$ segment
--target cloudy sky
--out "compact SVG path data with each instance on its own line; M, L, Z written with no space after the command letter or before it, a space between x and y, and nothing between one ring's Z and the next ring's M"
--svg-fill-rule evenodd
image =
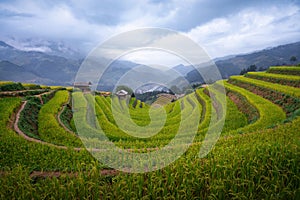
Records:
M209 56L213 58L240 53L244 53L278 45L300 41L300 1L275 0L271 1L253 0L249 1L231 0L216 1L206 0L172 0L168 1L150 0L141 0L137 1L129 0L119 1L101 0L71 0L67 1L61 0L46 1L32 0L0 0L0 23L1 29L0 38L13 38L20 40L28 38L35 38L41 40L63 41L70 44L83 51L87 52L100 43L122 32L145 27L158 27L171 29L181 32L192 39L205 49Z

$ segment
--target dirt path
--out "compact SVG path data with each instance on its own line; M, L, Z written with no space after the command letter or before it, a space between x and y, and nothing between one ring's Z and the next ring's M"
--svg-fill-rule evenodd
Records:
M61 115L66 108L66 107L70 102L71 99L69 95L68 103L67 101L64 105L63 105L61 110L59 112L56 117L58 122L59 122L59 123L65 130L66 131L69 133L74 135L74 136L78 137L78 135L77 135L71 130L67 127L65 125L61 120Z
M52 90L50 91L36 95L33 95L38 98L39 98L42 105L44 104L44 102L42 96L45 95L49 94L55 91L56 90Z
M36 91L40 91L42 92L46 90L44 89L36 89L34 90L26 90L10 91L6 91L0 92L0 96L20 96L21 93L21 97L23 93L31 92Z
M15 119L14 126L13 125L15 131L21 136L25 139L29 141L38 143L50 146L61 149L67 149L69 148L65 146L61 146L39 140L28 136L22 131L20 129L18 126L19 121L20 117L20 113L22 112L24 108L27 103L27 101L24 101L21 106L16 115ZM73 149L77 151L82 150L82 148L75 148Z

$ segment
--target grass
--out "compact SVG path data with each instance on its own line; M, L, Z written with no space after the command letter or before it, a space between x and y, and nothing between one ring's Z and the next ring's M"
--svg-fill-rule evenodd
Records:
M128 101L112 97L94 97L90 94L83 94L79 92L73 92L73 121L68 122L72 127L76 121L76 127L82 128L86 130L83 141L92 148L96 138L102 139L96 129L101 125L108 138L118 146L124 148L135 148L137 152L146 152L145 147L162 147L169 143L178 132L180 122L184 121L187 125L180 134L179 141L184 145L192 133L190 128L194 124L198 124L198 131L194 142L180 158L164 168L153 172L134 174L123 173L104 176L100 171L105 167L103 163L98 162L85 150L77 152L71 148L77 145L72 134L64 132L56 120L56 115L64 104L68 102L69 94L66 90L58 90L54 96L47 94L47 103L42 106L38 118L39 127L38 134L44 139L51 143L69 146L69 149L59 149L55 147L27 141L11 129L11 117L21 105L21 98L0 98L0 186L0 199L161 199L167 198L172 199L300 199L300 193L300 142L300 110L295 108L290 117L286 120L286 113L279 105L287 101L290 105L294 103L287 96L294 97L299 102L299 89L282 85L250 78L240 77L232 77L228 82L224 82L227 94L233 93L246 107L250 105L259 114L256 121L248 116L249 109L243 109L228 97L226 105L222 100L222 96L218 87L221 82L204 89L199 89L183 98L172 103L166 104L163 108L166 113L166 122L161 130L156 135L149 138L136 138L127 134L117 126L116 115L122 118L124 109L128 106L128 112L134 123L132 124L125 120L121 121L125 128L134 128L136 124L143 126L154 122L154 127L158 127L161 117L149 119L150 106L132 98ZM225 123L221 136L212 150L204 158L199 158L199 151L202 146L202 141L210 124L217 126L223 119ZM62 173L60 177L30 177L32 170L56 172ZM30 115L24 116L34 110L29 107L22 117L28 121L27 117L31 119ZM186 117L200 112L201 117L191 120ZM183 146L178 145L173 147L175 151ZM138 159L131 164L142 164ZM275 99L271 94L281 94ZM113 116L112 106L116 106L115 112ZM222 108L226 106L226 116ZM107 157L105 152L98 153ZM271 78L278 75L266 75ZM256 95L253 90L261 93Z
M0 86L10 84L14 83L11 81L0 81Z
M228 90L231 90L240 94L247 98L248 102L255 106L259 113L259 119L255 122L245 127L236 130L237 133L240 133L251 132L263 129L279 123L283 121L286 117L285 118L285 113L280 107L261 97L250 92L245 89L232 85L226 82L224 82L225 86ZM230 131L229 134L231 134Z
M267 99L275 104L276 104L283 108L286 113L288 117L294 112L300 108L300 89L298 88L291 87L278 84L265 82L240 76L233 76L227 81L230 83L234 84L238 86L246 89L266 99Z
M38 114L41 107L41 103L39 98L35 97L27 97L27 103L24 108L20 115L19 123L18 125L20 129L21 130L27 135L30 137L38 139L40 139L38 131Z
M195 146L184 156L169 166L161 170L144 174L121 174L115 177L106 177L99 175L99 171L94 167L90 168L89 173L80 171L77 177L73 177L63 176L59 178L55 178L37 179L33 181L29 176L29 170L25 167L19 166L10 171L6 175L2 175L1 182L2 187L0 191L1 197L10 198L17 196L24 199L41 198L66 199L78 198L113 199L157 199L165 197L179 199L191 199L195 198L206 199L297 199L299 194L300 180L299 174L300 150L299 145L300 135L299 118L293 122L282 125L273 130L265 130L255 133L242 136L238 135L228 138L220 139L211 153L205 158L200 159L193 157L199 147Z
M280 84L272 83L266 83L265 81L257 80L249 78L242 76L231 76L229 80L232 81L238 81L243 82L257 86L274 90L299 98L300 98L300 89L298 88L291 87L289 86L285 86Z
M277 66L275 67L270 67L267 71L267 73L286 74L289 75L300 75L300 67L296 66Z
M40 87L41 86L33 83L22 83L22 86L26 89L44 89Z
M16 133L10 128L7 126L10 122L10 117L16 109L20 106L21 102L21 98L0 98L0 108L1 112L0 119L0 140L1 138L0 147L0 170L8 171L16 168L20 166L24 167L30 172L34 170L45 171L49 170L52 171L69 171L74 170L78 171L82 166L88 165L93 163L94 159L87 151L83 151L77 152L71 149L66 150L62 149L58 149L54 147L49 146L27 141ZM98 166L99 168L104 165L99 164ZM4 189L0 189L1 193ZM1 182L3 179L1 176ZM81 166L84 162L85 164Z
M60 126L56 118L57 115L61 108L64 103L67 103L69 97L69 93L65 90L61 90L61 91L56 92L55 96L49 101L45 104L44 104L39 113L38 120L38 129L40 138L44 141L53 143L54 144L66 146L71 147L81 147L82 145L81 141L76 137L72 134L69 133Z
M279 74L275 74L263 72L248 72L248 73L244 75L247 77L252 78L260 80L274 83L278 83L282 85L286 85L296 87L300 87L300 76L287 75Z

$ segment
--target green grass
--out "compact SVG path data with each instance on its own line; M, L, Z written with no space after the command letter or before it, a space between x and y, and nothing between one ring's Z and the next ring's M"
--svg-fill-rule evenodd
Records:
M276 104L283 108L289 118L293 113L294 112L300 108L300 88L296 88L282 85L273 83L270 83L258 80L248 78L240 76L233 76L227 81L238 86L244 88L251 91Z
M73 92L73 119L67 123L71 126L85 130L81 138L88 147L94 147L97 143L96 139L104 140L97 129L100 125L108 138L121 148L135 148L134 152L146 152L145 148L165 147L178 133L180 122L185 122L186 126L177 139L180 144L172 148L182 148L181 144L187 144L192 133L191 127L198 122L198 130L194 142L180 158L164 168L157 171L138 174L130 174L122 173L108 176L102 175L100 170L105 167L103 163L99 163L85 150L78 152L71 148L81 144L80 140L60 127L56 119L57 114L70 97L68 91L64 90L57 91L54 97L47 95L48 102L42 106L38 118L38 134L44 140L51 143L68 146L70 149L58 149L52 146L27 141L11 129L10 117L21 105L21 98L0 98L0 186L0 199L161 199L300 199L300 125L300 112L296 105L292 108L293 112L288 119L282 107L293 104L291 98L296 99L296 103L300 101L299 89L269 82L243 77L232 77L229 82L224 82L227 94L232 93L253 110L258 113L256 121L248 116L249 109L242 109L227 97L223 103L219 82L205 89L199 89L195 92L163 107L166 113L166 122L161 130L155 135L149 138L136 138L121 130L116 123L116 115L122 118L124 109L128 106L128 112L134 123L130 124L126 119L119 121L128 129L153 123L153 127L159 126L160 116L151 121L149 114L150 106L135 99L122 100L112 97L95 97L90 94L83 94L79 92ZM204 158L199 158L200 149L209 125L217 126L225 121L221 136L212 150ZM63 173L59 178L51 177L42 178L29 176L33 170L57 172ZM200 118L191 120L187 117L196 113L202 114ZM34 110L29 107L22 117L31 119L30 115L24 116ZM288 75L267 75L269 77L281 77L281 81ZM220 109L226 106L226 114ZM137 160L133 164L144 164ZM105 156L105 152L97 152L100 154ZM252 91L258 92L260 96L253 93ZM113 116L112 107L116 110Z
M286 74L289 75L300 75L300 67L296 66L277 66L275 67L270 67L267 71L267 73Z
M76 128L73 123L75 122L72 122L73 118L73 115L71 102L65 106L64 109L61 114L60 117L61 122L71 131L75 133L76 133Z
M42 89L40 85L35 84L31 83L22 83L22 86L26 89Z
M38 131L38 114L41 107L41 103L39 98L35 97L27 97L27 102L22 112L21 112L19 121L18 125L20 129L21 130L27 135L30 137L38 139L40 139Z
M171 102L172 100L173 99L165 96L160 96L156 99L157 100L152 103L154 104L165 105Z
M211 153L205 158L200 159L193 156L197 152L199 147L195 146L184 156L169 166L161 170L144 174L121 174L115 177L105 177L101 176L96 168L91 168L89 172L79 172L77 177L62 176L61 178L55 178L37 179L33 181L29 177L29 170L25 167L19 166L10 171L1 178L1 197L10 198L17 196L24 199L39 198L67 199L76 198L80 199L87 198L116 199L156 199L165 197L177 199L192 199L196 198L205 199L297 199L299 194L300 180L299 174L300 150L299 145L300 135L299 118L292 123L281 125L273 130L265 130L255 133L241 136L239 135L224 139L220 139Z
M10 84L14 83L11 81L0 81L0 86Z
M29 170L30 173L33 170L46 170L44 171L50 170L51 171L56 170L63 171L78 170L82 167L86 165L94 163L94 158L86 151L77 152L71 149L67 150L62 149L58 149L54 147L32 142L27 141L12 130L8 126L12 113L20 106L21 102L21 98L0 98L0 108L1 112L0 119L0 158L0 169L5 171L9 170L22 166ZM1 188L0 190L2 193L3 191ZM100 167L103 165L97 165ZM3 180L1 176L0 180Z
M49 101L45 104L44 104L39 113L38 120L38 129L40 138L44 141L59 145L67 146L72 147L81 147L82 145L81 141L75 136L74 135L69 133L60 126L56 118L56 116L60 110L63 104L67 102L69 97L69 93L65 90L61 90L61 91L56 92L55 96Z
M236 130L235 132L240 133L252 132L255 131L264 129L268 127L273 126L281 122L286 118L285 115L284 111L280 107L261 97L250 92L245 89L232 85L226 82L224 82L226 88L233 91L243 95L243 96L247 98L248 102L255 106L259 113L259 119L255 122L245 127ZM231 134L231 132L228 133Z
M296 87L300 87L300 76L287 75L279 74L275 74L263 72L248 72L248 73L244 75L249 78L252 78L264 81L275 83L279 83L279 84L291 86Z
M249 78L242 76L231 76L229 80L232 81L237 81L244 82L250 84L251 84L265 88L266 88L278 91L289 95L294 96L298 98L300 98L300 89L298 88L291 87L289 86L285 86L280 84L272 83L267 83L264 81L257 80Z

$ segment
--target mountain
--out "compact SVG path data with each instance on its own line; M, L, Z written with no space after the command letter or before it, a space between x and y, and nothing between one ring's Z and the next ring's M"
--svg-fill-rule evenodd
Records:
M214 63L215 62L223 60L226 60L234 57L238 55L226 55L228 56L218 57L213 59Z
M224 79L228 78L229 76L234 75L240 74L241 70L247 68L251 65L256 65L258 69L265 70L270 66L283 65L287 65L298 64L298 62L291 62L290 59L293 55L300 61L300 42L288 44L262 50L247 54L239 55L234 56L227 59L216 59L217 61L215 63ZM192 70L191 72L187 73L186 77L190 83L197 82L203 82L203 79L196 70ZM205 69L200 69L205 71Z
M178 65L173 67L171 70L175 70L176 71L180 74L184 76L189 72L193 70L195 68L191 66L186 66L182 64L180 64Z
M10 38L6 38L5 43L17 49L24 51L33 51L45 53L49 55L52 55L64 57L68 59L72 59L76 60L83 57L83 54L78 50L71 47L65 43L61 41L54 41L41 39L33 38L22 39Z
M134 93L136 98L140 100L149 104L151 104L158 98L157 95L161 93L175 94L169 89L169 88L163 85L155 83L147 83L137 88Z
M34 80L38 78L36 75L30 72L28 72L22 67L14 64L8 61L0 61L0 80L15 81L21 81Z
M135 94L138 95L136 94L141 94L153 92L166 93L172 93L172 91L168 88L162 85L154 83L148 83L146 84L141 86L135 90Z
M99 82L100 83L94 83L97 84L97 90L108 91L113 91L113 90L117 84L119 85L128 85L128 83L120 83L118 84L119 79L122 82L122 77L126 76L126 73L128 76L128 72L135 68L136 67L140 65L129 61L117 60L113 62L110 65L103 74ZM92 77L92 73L88 76ZM98 77L96 77L96 81ZM92 70L91 70L92 72L94 71Z
M59 56L49 55L45 53L36 51L24 51L13 47L9 45L4 42L1 42L0 53L0 60L4 61L8 61L8 63L12 63L15 65L22 67L24 73L30 74L30 73L35 75L35 77L31 76L26 79L25 81L38 83L42 84L46 84L50 83L58 85L69 85L71 84L80 65L79 60L73 60L69 59ZM20 79L24 80L24 77L20 77L22 73L19 73ZM10 76L6 76L7 80L9 78L14 79ZM4 62L2 65L6 64Z
M72 85L78 70L84 59L75 53L71 56L72 52L76 52L62 43L46 41L40 41L28 40L27 43L20 48L0 40L0 80L10 80L26 82L31 82L39 84L56 85ZM130 86L133 90L146 83L157 83L165 85L168 87L176 86L181 90L187 87L187 81L190 83L204 83L203 79L195 68L191 66L178 65L170 69L165 71L125 60L118 60L111 63L99 81L96 73L97 67L101 66L101 63L91 63L92 68L86 75L86 81L92 81L94 88L100 90L112 91L115 86L124 84ZM299 61L300 57L300 42L297 43L289 44L241 55L223 57L214 60L223 78L227 78L232 75L239 74L241 70L254 64L261 69L265 69L272 65L297 64L298 60L294 63L289 60L294 55ZM206 63L195 66L205 75L214 76L215 73L211 67L211 63ZM216 77L209 77L213 82Z
M239 55L229 59L215 62L220 70L224 78L228 78L230 76L235 74L239 74L241 70L246 68L253 64L257 66L257 68L267 69L269 66L276 65L286 65L297 64L290 61L291 56L296 56L296 58L300 59L300 42L288 44L266 49L252 53L244 55Z
M154 83L164 85L169 88L173 85L177 84L172 82L179 77L181 76L174 70L169 71L169 70L166 71L151 67L150 66L137 64L135 62L135 66L126 72L127 73L120 74L116 77L117 76L110 77L105 73L103 77L104 77L104 79L103 83L108 83L106 82L110 80L111 86L115 87L117 85L125 85L129 87L134 90L135 90L141 86L146 84L149 83ZM125 61L120 62L119 60L119 65L121 64Z
M0 41L0 48L13 48L13 47L2 41Z
M67 58L62 55L61 56L55 55L51 55L47 53L39 51L28 51L16 48L2 41L0 43L0 61L2 61L2 68L0 68L0 73L5 75L1 75L0 79L28 82L32 82L40 84L61 85L72 85L75 80L75 77L80 66L84 59L82 58L75 59ZM153 69L143 65L124 60L117 60L111 63L104 59L100 59L100 62L110 63L101 78L99 82L97 82L99 78L95 72L99 66L103 66L102 63L96 62L91 65L90 71L86 73L86 80L81 81L92 81L94 86L99 90L112 91L118 82L122 77L126 77L125 82L131 81L135 80L136 83L140 83L149 80L166 80L166 78L170 73L162 73L162 71ZM93 62L91 59L87 62ZM14 65L13 69L10 65ZM14 69L18 67L18 71ZM131 73L127 72L131 71Z

